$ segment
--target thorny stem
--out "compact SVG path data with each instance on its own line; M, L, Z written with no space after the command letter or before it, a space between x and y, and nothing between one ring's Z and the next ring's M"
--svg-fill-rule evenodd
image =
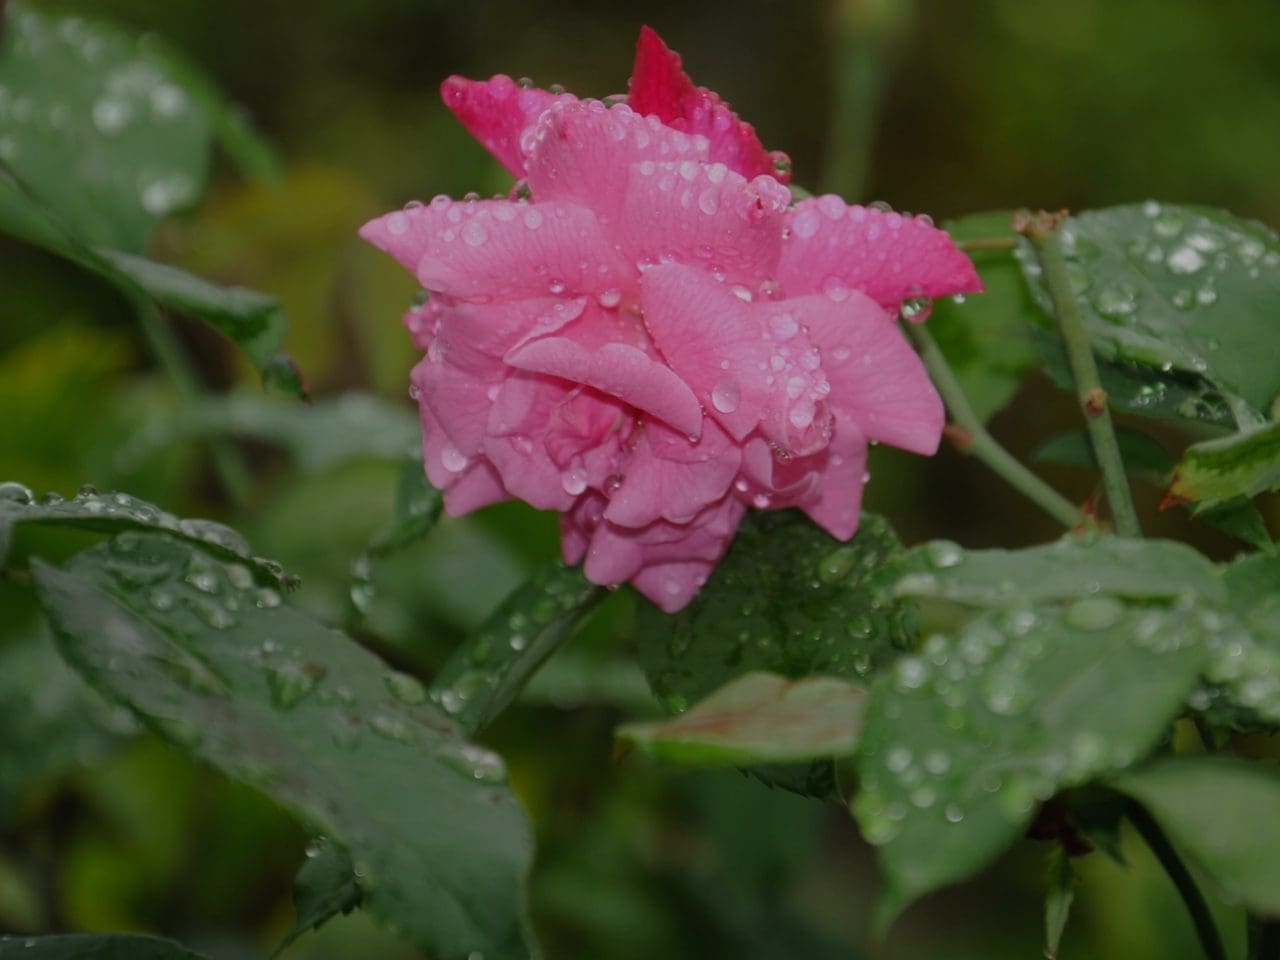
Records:
M1059 217L1043 216L1025 217L1019 227L1031 241L1042 266L1044 282L1050 296L1085 420L1092 448L1102 473L1103 484L1117 533L1124 537L1139 538L1141 533L1107 402L1107 396L1101 385L1097 367L1074 294L1071 289L1058 231Z
M1156 857L1176 887L1189 914L1207 960L1227 960L1227 954L1208 906L1190 873L1156 822L1144 808L1130 799L1125 804L1125 814Z
M952 421L965 434L964 449L1001 477L1013 487L1067 528L1077 527L1084 519L1083 511L1060 494L1015 458L990 435L970 404L959 383L936 342L922 325L908 325L908 330L919 350L923 361L951 416Z

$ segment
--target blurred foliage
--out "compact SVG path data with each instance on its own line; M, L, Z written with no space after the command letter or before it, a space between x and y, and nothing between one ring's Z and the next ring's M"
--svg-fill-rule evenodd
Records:
M240 391L192 406L160 367L117 288L61 258L0 236L0 474L70 496L82 482L130 490L184 515L215 516L247 532L255 547L304 577L298 605L329 622L344 622L384 658L428 681L511 589L557 555L555 519L511 504L441 524L424 539L376 559L358 579L349 567L392 518L411 409L404 392L414 353L397 319L414 293L412 280L353 236L363 220L416 196L505 191L509 179L439 104L437 86L446 75L524 74L598 96L623 90L639 23L659 28L699 81L725 94L771 145L791 153L799 184L862 182L864 197L943 217L1013 205L1095 207L1156 196L1229 208L1270 223L1280 222L1280 18L1273 0L1034 0L648 3L390 0L374 5L318 0L306 5L231 0L28 0L27 8L104 18L180 53L247 112L218 112L199 138L218 138L210 192L159 223L146 253L219 284L245 286L277 298L292 320L286 342L318 397L313 415ZM612 760L614 726L645 715L636 699L634 602L624 593L606 601L524 699L482 737L505 755L538 834L533 910L548 956L597 960L661 957L858 958L872 951L873 860L846 816L732 773L673 774L639 757ZM0 762L0 932L145 929L176 938L214 960L264 956L294 925L289 890L308 838L279 807L133 728L52 663L28 597L0 581L0 736L34 765L25 773ZM896 958L1023 957L1037 940L1042 850L1024 844L966 887L933 894L894 926L875 955ZM944 535L981 547L1013 528L1041 540L1054 529L954 450L929 462L876 450L868 506L891 517L907 542ZM1062 957L1196 956L1173 892L1144 849L1124 838L1128 869L1099 856L1085 858ZM1028 345L1002 340L1000 379L982 402L992 428L1020 456L1078 425L1072 406L1039 377L1013 391ZM297 939L287 958L414 957L414 951L359 912ZM171 328L203 388L259 390L250 364L208 327L172 316ZM827 137L837 85L851 70L830 36L845 36L874 66L858 75L873 88L838 144ZM219 479L211 438L227 443L252 480L242 491ZM1154 490L1140 504L1150 533L1186 534L1188 521L1175 510L1156 515ZM68 551L65 531L24 535L23 548L54 559ZM280 153L279 175L244 145L245 117ZM1086 473L1066 467L1044 473L1075 500L1092 493ZM1236 542L1201 531L1193 539L1216 557L1231 556ZM369 593L353 616L352 582Z

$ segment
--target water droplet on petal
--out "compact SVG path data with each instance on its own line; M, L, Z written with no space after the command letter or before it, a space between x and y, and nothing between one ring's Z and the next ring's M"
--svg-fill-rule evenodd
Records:
M741 391L738 382L729 376L718 381L714 386L711 397L714 408L721 413L729 414L734 412L738 407L741 399Z

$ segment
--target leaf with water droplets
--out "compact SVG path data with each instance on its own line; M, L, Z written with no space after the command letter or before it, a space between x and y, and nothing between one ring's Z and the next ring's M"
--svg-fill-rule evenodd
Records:
M1016 601L1062 600L1104 594L1133 599L1173 600L1192 591L1220 604L1227 594L1211 562L1191 547L1174 541L1124 539L1117 536L1068 536L1049 544L1016 550L995 549L965 551L950 542L936 541L910 550L881 575L892 582L895 594L911 597L941 599L978 607L1001 607Z
M307 857L294 879L293 896L297 916L294 926L281 942L274 955L281 953L299 937L309 931L316 929L334 917L348 914L362 903L363 895L350 854L339 845L320 836L307 848Z
M738 676L760 670L791 678L828 675L857 683L891 660L910 642L913 630L909 606L895 600L886 589L868 587L873 575L901 546L885 519L864 513L857 536L845 544L834 539L798 512L752 512L743 522L728 553L693 602L671 617L648 605L641 605L638 630L640 659L654 691L670 713L679 713ZM770 781L804 793L827 794L835 788L831 762L825 761L811 765L774 768L765 773Z
M761 763L785 763L851 755L857 746L866 696L866 689L832 677L811 677L794 681L764 672L751 672L732 681L678 716L664 722L626 724L617 731L618 738L660 759L691 764L740 766Z
M65 934L39 937L0 936L0 960L205 960L203 955L195 953L172 941L146 936L115 934Z
M1202 410L1194 403L1174 415L1220 422L1223 402L1241 428L1259 424L1280 391L1280 366L1274 362L1280 336L1274 317L1280 313L1280 238L1268 227L1218 210L1150 202L1081 213L1068 219L1061 231L1068 268L1089 281L1075 293L1092 346L1102 360L1148 369L1157 385L1164 380L1203 381L1220 398ZM1047 310L1049 301L1036 261L1022 249L1019 254L1031 289Z
M978 417L985 420L1009 403L1027 373L1038 365L1039 357L1031 332L1039 313L1023 282L1011 247L1019 240L1012 230L1012 214L1007 211L971 215L942 224L955 241L1008 241L1009 247L967 249L986 289L979 295L936 300L927 324Z
M185 543L159 534L137 534L134 549L152 558L163 574L139 584L127 576L131 568L109 543L81 552L61 570L33 560L32 577L65 659L100 692L128 707L157 732L227 774L271 795L312 829L348 850L367 907L432 956L460 960L477 952L497 960L524 960L530 955L523 916L523 883L531 858L531 837L519 805L507 788L501 759L465 741L462 731L433 705L395 691L387 665L350 639L285 604L260 605L255 588L225 564ZM225 615L211 623L212 609Z
M236 561L254 580L283 589L292 589L298 582L276 562L254 555L242 536L231 528L213 521L197 519L181 519L142 499L120 492L101 492L87 484L70 500L52 492L37 501L31 491L20 483L0 483L0 565L14 562L10 556L12 542L17 530L29 526L67 527L107 534L118 534L111 547L119 559L120 576L140 584L165 578L169 573L160 561L147 553L135 532L159 531L190 542L221 559Z
M1156 819L1174 843L1202 868L1226 897L1265 917L1280 917L1280 860L1274 854L1280 847L1280 823L1275 814L1280 808L1280 775L1269 765L1220 756L1183 756L1166 758L1132 772L1115 783L1118 789L1138 800Z
M542 664L568 638L603 595L603 590L587 581L578 567L569 568L558 562L548 565L515 590L451 657L431 686L430 697L468 732L476 732L489 724L511 703Z
M885 883L879 914L883 924L920 895L978 872L1010 845L1033 818L1037 805L1065 787L1080 785L1125 769L1152 751L1184 704L1209 654L1203 639L1209 614L1194 597L1175 604L1130 605L1106 595L1067 600L1060 606L1013 599L1003 609L985 610L964 624L955 635L931 635L917 655L903 658L873 685L857 761L859 788L851 807L867 839L878 846Z
M1210 687L1193 694L1192 705L1217 725L1247 728L1280 725L1280 589L1280 554L1255 553L1226 568L1223 576L1230 598L1231 616L1225 617L1211 644L1211 660L1205 673Z
M1239 496L1250 497L1263 492L1280 489L1280 422L1274 422L1255 428L1247 429L1228 437L1201 442L1188 447L1176 468L1172 483L1165 496L1165 503L1202 502L1214 504Z

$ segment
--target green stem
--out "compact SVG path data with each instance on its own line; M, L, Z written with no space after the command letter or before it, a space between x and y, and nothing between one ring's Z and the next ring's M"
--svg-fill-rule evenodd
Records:
M1065 527L1073 528L1084 520L1082 511L1017 460L990 435L969 402L937 343L923 326L908 324L908 331L919 349L922 359L950 414L952 422L965 433L964 449Z
M1103 484L1117 532L1124 537L1141 537L1141 532L1107 403L1107 396L1101 385L1097 367L1074 293L1071 288L1057 228L1034 228L1027 232L1042 266L1044 282L1052 300L1054 311L1095 456L1102 473Z
M1009 251L1016 249L1018 245L1018 237L1010 235L975 238L955 241L957 247L966 252Z
M1145 809L1135 802L1130 800L1125 802L1125 814L1156 857L1174 884L1186 907L1207 960L1227 960L1227 954L1208 906L1190 873L1156 822Z
M828 130L828 140L821 182L824 191L836 193L850 200L862 199L866 187L874 128L884 94L886 77L897 37L905 31L913 15L913 4L895 0L836 0L828 29L834 40L831 53L835 78L833 103Z

